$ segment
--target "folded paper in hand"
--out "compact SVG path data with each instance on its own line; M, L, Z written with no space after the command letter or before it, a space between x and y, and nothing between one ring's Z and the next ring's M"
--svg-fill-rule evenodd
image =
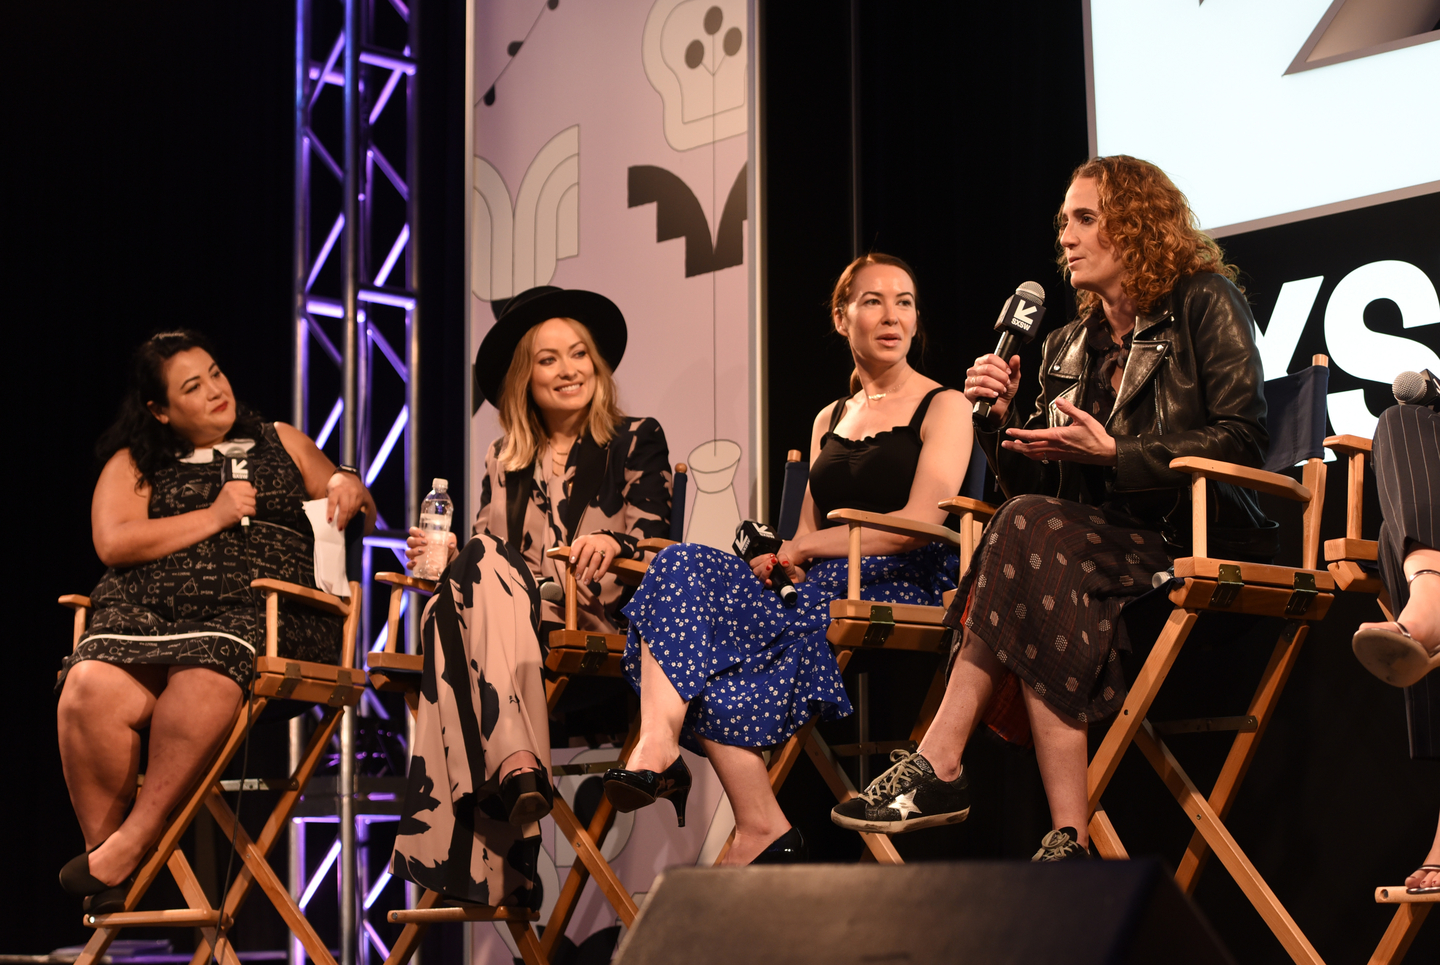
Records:
M348 597L350 592L346 569L346 550L343 532L332 522L327 521L328 499L322 498L303 502L303 507L314 531L314 572L316 588L340 597Z

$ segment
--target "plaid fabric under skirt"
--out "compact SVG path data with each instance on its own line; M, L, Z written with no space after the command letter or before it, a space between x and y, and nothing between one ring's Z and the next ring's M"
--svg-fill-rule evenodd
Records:
M967 629L992 650L1010 672L983 719L1003 737L1017 743L1029 743L1029 729L1018 687L1027 685L1061 713L1083 722L1100 721L1117 711L1127 691L1117 653L1130 650L1119 611L1127 601L1150 590L1152 575L1171 564L1160 535L1124 513L1049 497L1023 494L1004 503L990 522L945 620L950 627ZM958 635L950 660L958 653L962 635Z

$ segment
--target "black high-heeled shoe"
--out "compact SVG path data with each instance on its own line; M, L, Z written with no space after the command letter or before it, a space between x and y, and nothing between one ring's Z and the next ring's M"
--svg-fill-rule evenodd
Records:
M540 820L550 813L553 807L554 790L547 771L543 768L527 768L514 770L500 783L499 794L503 809L512 825L521 827Z
M112 886L96 878L89 870L88 855L102 845L97 846L70 860L63 866L59 875L60 886L68 893L84 899L82 907L87 914L100 915L124 910L125 899L138 874L138 868L119 884Z
M634 771L621 768L610 768L604 775L605 795L618 812L630 812L654 803L656 799L662 798L670 800L675 809L678 826L685 827L685 805L693 780L682 755L662 772L647 770Z
M88 861L89 854L105 843L103 842L70 860L63 866L59 874L59 883L63 890L75 897L87 898L116 886L112 886L100 880L90 873Z
M751 865L802 863L808 860L808 850L800 830L793 826L774 841L752 860Z
M85 898L82 904L82 908L85 914L97 916L125 911L125 900L135 880L135 875L133 874L117 886L111 887Z

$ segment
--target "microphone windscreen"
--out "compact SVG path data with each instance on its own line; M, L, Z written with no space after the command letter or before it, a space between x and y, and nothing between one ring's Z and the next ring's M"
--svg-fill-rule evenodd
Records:
M1016 293L1024 295L1038 302L1043 302L1045 298L1044 287L1033 281L1026 281L1016 289Z
M1426 380L1422 374L1412 371L1406 371L1399 374L1392 383L1392 392L1396 400L1403 404L1417 404L1424 399L1426 392Z

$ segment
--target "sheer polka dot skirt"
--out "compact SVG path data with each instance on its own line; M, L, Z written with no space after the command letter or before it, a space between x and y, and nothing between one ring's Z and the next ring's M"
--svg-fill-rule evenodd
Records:
M945 622L954 628L963 625L993 650L1002 664L1055 708L1082 721L1099 721L1117 711L1126 692L1117 652L1129 650L1119 612L1126 601L1151 589L1151 574L1168 567L1169 559L1159 534L1141 528L1123 514L1051 497L1024 495L1005 502L988 526Z

